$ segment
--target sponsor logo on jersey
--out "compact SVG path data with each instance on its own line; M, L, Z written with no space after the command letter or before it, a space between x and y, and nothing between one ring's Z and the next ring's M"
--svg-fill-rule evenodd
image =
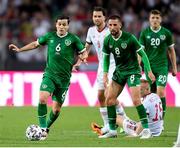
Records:
M114 46L110 45L109 44L109 48L112 48Z
M46 84L42 84L42 88L44 89L48 87Z
M127 43L121 43L121 47L124 49L128 48L127 47Z
M68 46L71 44L71 40L67 39L65 41L65 45Z
M166 36L164 35L160 35L160 39L163 40L167 39L166 38Z
M54 43L54 40L50 40L50 43Z

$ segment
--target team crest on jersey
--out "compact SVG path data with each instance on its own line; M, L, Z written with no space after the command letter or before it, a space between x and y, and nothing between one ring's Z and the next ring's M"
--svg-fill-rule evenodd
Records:
M127 43L121 43L121 47L124 49L128 48L127 47Z
M68 46L71 44L71 40L67 39L65 41L65 45Z
M167 39L166 38L166 36L164 35L160 35L160 39L163 40Z

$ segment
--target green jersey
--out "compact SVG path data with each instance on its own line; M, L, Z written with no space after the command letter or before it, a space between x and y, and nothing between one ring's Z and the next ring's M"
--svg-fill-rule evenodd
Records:
M116 69L117 69L122 72L125 71L130 74L136 73L140 73L140 70L137 58L137 52L140 48L141 50L141 46L135 37L135 36L127 32L122 31L122 33L120 37L116 39L110 34L104 40L104 42L103 53L109 55L111 52L114 56L114 57L116 65Z
M167 51L168 47L174 46L173 38L171 32L167 29L163 27L160 27L160 29L156 31L155 31L151 29L153 28L149 27L147 28L141 32L140 38L139 40L142 45L143 45L145 49L144 50L146 53L149 59L151 67L152 69L156 68L155 69L159 68L166 67L168 66Z
M71 76L72 67L74 63L74 59L76 52L83 52L84 47L80 40L77 36L70 33L68 33L64 36L62 37L58 36L56 32L49 32L43 36L38 38L38 41L40 45L48 45L47 62L45 70L45 76L52 77L55 79L60 78L58 77L69 79Z

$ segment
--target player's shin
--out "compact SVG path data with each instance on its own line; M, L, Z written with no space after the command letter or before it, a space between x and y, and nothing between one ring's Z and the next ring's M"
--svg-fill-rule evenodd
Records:
M45 104L38 104L38 113L39 123L41 128L46 128L47 127L46 122L47 109L47 105Z
M116 130L116 106L114 105L110 106L107 106L108 115L109 123L110 130Z
M163 120L166 112L166 99L167 98L163 97L161 99L163 110Z
M49 128L54 122L58 117L60 113L60 112L53 113L52 109L49 115L49 117L47 121L47 128Z
M136 107L140 120L143 128L148 128L148 122L147 118L146 111L143 105L142 104L138 106L136 106Z

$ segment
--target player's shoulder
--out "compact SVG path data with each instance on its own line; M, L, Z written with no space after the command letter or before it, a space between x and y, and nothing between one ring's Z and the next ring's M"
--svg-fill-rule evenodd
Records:
M168 28L161 26L162 31L166 33L171 34L171 32Z
M122 37L128 38L135 37L132 33L124 31L122 31Z
M50 31L52 32L48 32L43 35L46 36L48 37L56 35L56 32L54 31Z
M147 95L147 101L151 102L155 102L161 98L155 93L149 93L151 94Z
M71 39L75 38L79 38L76 34L69 32L68 33L67 37L69 38L73 38Z
M92 32L96 31L96 26L92 26L88 28L88 32Z

